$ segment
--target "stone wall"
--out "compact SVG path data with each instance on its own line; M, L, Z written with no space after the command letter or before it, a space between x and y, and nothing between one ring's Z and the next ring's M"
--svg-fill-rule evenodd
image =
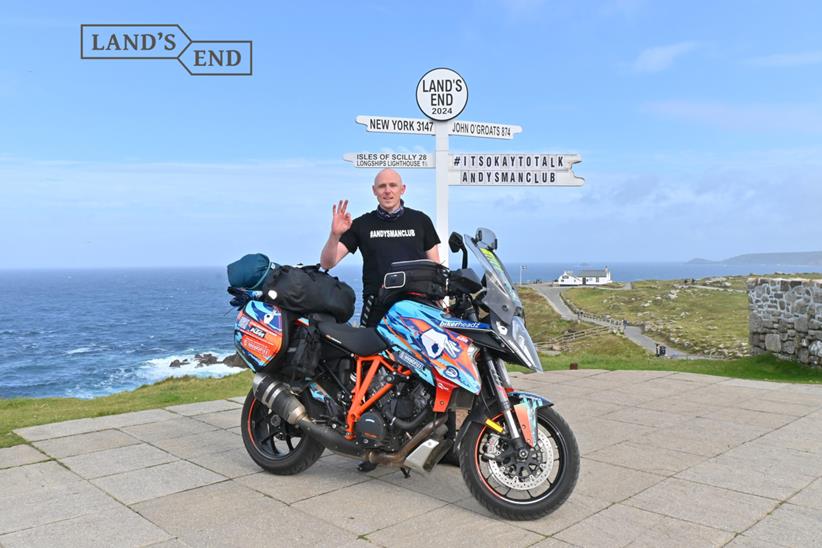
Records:
M815 366L822 366L822 280L751 278L747 281L749 308L749 342L753 354L759 354L768 351L784 359L788 359Z

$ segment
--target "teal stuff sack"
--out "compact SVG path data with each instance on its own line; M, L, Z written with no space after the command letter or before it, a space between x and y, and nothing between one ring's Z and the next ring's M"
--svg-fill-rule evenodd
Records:
M230 287L237 287L254 290L260 288L272 264L267 256L261 253L255 254L247 254L240 259L228 265L227 270L228 279Z

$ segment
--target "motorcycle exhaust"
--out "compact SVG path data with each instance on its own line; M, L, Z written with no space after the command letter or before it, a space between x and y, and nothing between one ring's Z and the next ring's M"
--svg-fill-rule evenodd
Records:
M273 379L268 375L261 373L257 373L254 378L252 390L256 399L265 405L288 423L298 427L308 435L321 443L327 448L333 451L353 456L361 456L364 450L351 441L347 440L339 433L328 426L315 423L309 418L304 406L292 392L287 384Z
M352 441L346 439L338 432L328 426L315 423L310 419L304 406L292 392L288 384L275 380L265 373L257 373L254 378L252 390L256 399L290 424L298 427L304 432L321 443L330 450L350 456L362 458L370 463L396 467L412 465L419 470L428 472L450 448L449 440L439 441L431 438L443 438L447 416L440 417L425 426L418 432L396 453L387 453L371 450L365 450ZM420 447L419 453L413 462L406 462L411 452ZM421 447L427 440L438 443Z

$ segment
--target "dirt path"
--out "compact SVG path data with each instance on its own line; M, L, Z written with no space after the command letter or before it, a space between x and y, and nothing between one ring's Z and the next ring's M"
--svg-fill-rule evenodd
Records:
M561 295L568 287L559 287L546 284L536 284L532 286L544 297L549 304L564 320L573 321L581 321L592 324L610 326L608 322L581 316L572 311L565 302ZM642 330L639 326L625 325L624 330L625 337L650 353L655 354L657 345L666 345L666 357L674 359L699 359L705 357L692 354L673 348L662 342L657 341L643 334ZM610 289L617 291L625 289Z

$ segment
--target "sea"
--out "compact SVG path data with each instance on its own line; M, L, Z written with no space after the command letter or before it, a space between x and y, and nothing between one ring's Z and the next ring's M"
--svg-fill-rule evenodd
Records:
M241 371L221 364L197 367L193 356L199 353L212 353L221 359L233 353L233 325L237 310L230 307L225 268L193 268L66 270L0 270L0 398L33 397L62 397L91 398L129 390L174 376L220 377ZM712 276L812 272L820 268L800 265L732 265L648 262L607 264L614 281L699 278ZM548 281L556 279L563 271L602 268L605 263L509 263L508 268L514 282ZM351 285L358 295L356 319L359 315L360 265L339 265L332 273ZM168 367L173 360L189 360L189 364L176 368Z

